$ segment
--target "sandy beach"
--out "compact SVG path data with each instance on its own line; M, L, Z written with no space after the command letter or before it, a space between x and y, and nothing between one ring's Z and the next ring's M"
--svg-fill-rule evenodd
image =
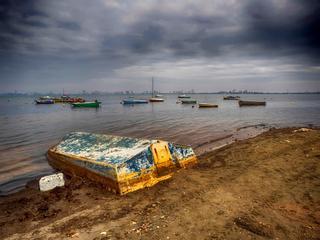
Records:
M181 170L169 180L162 182L151 188L141 190L123 196L115 195L92 183L81 179L67 179L66 187L54 189L50 192L39 192L36 188L36 181L29 183L27 188L14 194L0 198L0 239L154 239L310 239L320 239L320 129L311 129L287 128L285 129L273 129L253 138L236 142L214 151L207 152L199 156L199 165L191 169Z

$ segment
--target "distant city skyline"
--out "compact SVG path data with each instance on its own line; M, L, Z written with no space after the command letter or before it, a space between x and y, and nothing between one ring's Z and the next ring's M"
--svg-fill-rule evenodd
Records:
M233 1L235 0L163 1L132 1L96 0L88 2L84 0L68 0L64 1L34 0L19 1L13 0L2 0L0 4L0 93L11 92L60 92L79 93L83 91L119 92L124 91L144 92L151 88L151 78L155 77L155 88L161 92L177 91L214 92L224 91L228 89L243 89L260 92L320 92L320 35L319 31L320 19L320 1L278 0L263 1L255 0Z

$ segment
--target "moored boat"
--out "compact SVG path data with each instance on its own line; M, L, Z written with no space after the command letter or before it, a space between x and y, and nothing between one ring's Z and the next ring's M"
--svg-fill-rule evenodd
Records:
M86 100L80 97L74 97L76 98L71 98L67 101L65 102L72 103L82 103L86 102Z
M188 96L184 94L180 95L179 94L178 98L191 98L191 96Z
M240 96L224 96L223 99L226 100L239 100L240 98Z
M138 99L131 98L127 99L123 99L122 101L122 104L126 104L124 105L129 104L147 104L148 102L148 100L142 99Z
M39 99L42 100L51 100L54 98L50 96L40 96Z
M52 99L39 99L35 100L36 104L54 104L54 100Z
M49 149L47 153L48 162L52 167L61 171L68 175L74 175L87 178L103 185L108 189L118 193L123 194L154 185L159 182L171 178L174 172L181 168L185 168L197 164L197 158L191 147L158 140L139 139L126 137L78 132L69 133L59 144Z
M162 98L153 97L148 100L151 102L164 102L164 99Z
M58 97L54 97L56 98L53 98L54 103L61 103L64 101L60 98Z
M54 104L54 101L52 97L48 96L40 96L39 98L35 100L35 103L38 104Z
M247 101L239 100L239 102L238 102L240 107L243 106L265 106L266 104L266 102L264 101Z
M86 102L86 100L80 97L71 97L63 95L64 96L59 97L61 98L56 98L53 100L57 103L82 103Z
M164 102L164 99L159 97L154 97L154 79L152 76L152 97L150 98L149 99L150 102Z
M208 103L199 103L198 106L199 104L199 108L217 108L218 106L219 105Z
M96 100L97 101L90 102L86 102L72 103L72 106L75 107L85 107L96 108L100 107L101 102L100 102Z
M181 103L184 104L196 104L197 102L197 100L193 99L185 99L181 100Z
M163 96L162 94L156 94L155 97L160 98L164 97Z

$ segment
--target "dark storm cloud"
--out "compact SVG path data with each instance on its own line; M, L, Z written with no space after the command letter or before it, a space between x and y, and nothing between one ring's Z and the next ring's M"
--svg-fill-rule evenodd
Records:
M140 0L134 1L98 0L94 1L80 0L54 1L44 0L2 0L0 4L0 57L2 76L11 77L19 80L27 76L31 79L37 77L36 70L30 71L31 66L37 66L42 76L46 74L63 78L64 73L78 81L85 81L90 78L98 80L102 76L116 77L120 76L124 78L136 75L137 79L152 73L152 65L161 68L176 68L165 73L166 77L174 75L186 78L191 75L187 70L199 73L192 78L200 76L205 80L215 73L224 78L233 79L237 77L252 78L259 75L261 79L275 79L277 70L281 79L286 73L291 78L295 73L298 79L312 74L314 81L319 72L320 52L320 13L320 1L312 0L305 1L295 0L241 0L179 1L146 1ZM20 68L21 76L17 77L17 65L22 55L29 68ZM54 70L46 67L54 62ZM225 71L234 75L226 76Z
M30 17L35 16L41 16L44 14L39 11L35 11L35 1L28 1L8 0L4 0L0 2L0 44L1 50L7 50L12 48L14 49L16 43L13 39L21 38L33 35L24 31L20 28L22 24L26 25L30 25L38 27L45 27L45 24L41 22L29 20Z
M141 16L141 20L133 24L127 35L121 36L127 39L131 39L128 45L123 46L129 48L132 52L144 54L168 49L177 56L202 56L211 57L224 55L231 51L238 52L249 56L254 55L261 55L273 57L278 56L285 56L302 57L317 61L319 60L320 52L319 26L320 22L320 1L282 1L282 4L276 1L246 1L238 12L232 12L232 9L219 16L211 15L203 16L201 12L195 12L192 16L188 17L183 12L179 13L167 11L160 12L154 10Z
M258 44L260 48L260 51L278 51L282 54L308 54L313 57L319 58L320 54L320 33L319 29L320 19L320 1L300 1L296 0L287 3L284 7L280 8L277 7L276 2L273 4L267 3L267 1L250 1L245 9L246 19L245 31L242 33L246 43Z
M121 8L111 9L107 4L101 9L102 3L98 0L100 9L96 8L87 9L84 2L79 2L84 15L82 20L79 12L69 12L68 9L73 7L73 2L52 6L52 12L47 10L45 1L21 1L8 0L1 1L0 36L2 50L19 48L35 50L35 45L39 44L39 53L50 44L57 44L52 51L84 50L86 42L95 41L95 46L101 50L111 48L106 43L116 40L118 49L112 49L116 51L121 49L134 54L145 54L167 50L179 56L219 56L229 51L242 51L250 55L255 54L300 55L309 55L314 58L318 58L320 54L320 40L318 27L320 23L320 2L312 0L308 1L262 1L258 0L244 1L236 8L232 8L235 3L225 4L225 8L231 7L229 11L218 6L211 13L206 12L207 2L203 2L203 7L184 9L182 3L176 7L181 7L181 11L173 10L169 6L158 4L143 11L138 8L126 9L130 11L140 11L131 22L121 22L122 15ZM124 32L111 31L103 25L113 19L101 15L111 16L113 11L117 12L113 18L118 22L110 28L126 29ZM98 34L91 36L83 36L82 27L89 21ZM65 15L72 15L69 19L64 19L53 11L65 10ZM80 40L84 37L90 38L97 37L97 39ZM97 18L96 22L89 18ZM53 29L57 32L53 33L49 30ZM218 12L222 9L222 14ZM43 31L44 27L48 31ZM187 9L190 13L186 14ZM59 28L63 30L59 32Z
M134 35L130 38L128 35L128 40L130 39L131 41L130 46L133 52L140 53L145 53L157 50L154 48L162 47L161 45L163 41L163 37L166 33L165 32L165 28L162 27L154 24L150 24L152 25L143 26L145 25L139 25L133 28L134 32L139 33L139 34Z

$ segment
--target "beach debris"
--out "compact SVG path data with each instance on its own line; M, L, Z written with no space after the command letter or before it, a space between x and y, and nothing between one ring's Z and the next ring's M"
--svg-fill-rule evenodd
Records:
M190 167L197 164L197 157L191 147L160 140L156 140L140 139L127 137L81 132L74 132L69 134L57 145L48 150L47 157L50 165L57 169L63 171L67 174L71 173L78 176L87 178L106 186L109 190L117 193L124 194L143 188L152 186L161 181L171 178L174 172L182 168Z
M61 187L65 185L64 177L63 173L59 173L50 175L42 177L41 177L39 181L39 185L40 191L48 191L53 189L57 187Z
M299 128L301 129L297 129L293 131L294 133L299 132L308 132L312 130L313 129L305 128Z

